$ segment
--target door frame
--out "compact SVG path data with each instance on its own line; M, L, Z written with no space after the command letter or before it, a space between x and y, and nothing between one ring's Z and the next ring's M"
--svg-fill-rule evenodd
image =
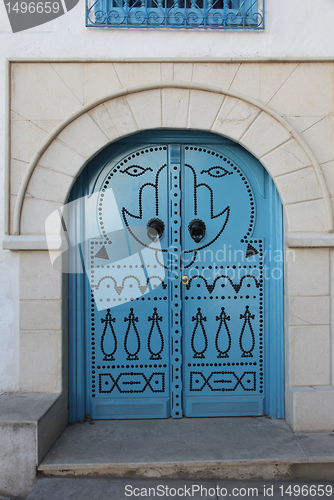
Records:
M268 305L265 309L265 323L274 325L265 344L266 365L271 367L265 370L265 384L266 388L265 409L265 415L278 418L284 418L284 321L283 277L280 281L270 279L265 289L265 299ZM85 324L89 318L89 312L84 307L84 295L83 290L85 274L69 274L69 423L84 420L86 412L86 394L87 374L85 368L85 362L88 356L85 345L85 339L83 335L79 335L78 331L85 331ZM201 144L238 146L253 161L260 161L242 147L231 140L209 132L174 130L159 130L147 132L139 132L110 144L89 161L74 184L68 201L77 198L77 192L84 193L87 188L84 181L90 170L96 168L99 164L101 172L111 155L122 150L131 144L134 148L149 142L156 144L176 143L181 144L192 142ZM283 216L270 225L271 234L269 238L283 257ZM279 195L273 181L270 176L271 201L270 206L270 215L283 210ZM283 259L280 263L270 260L269 274L271 274L275 264L283 276ZM71 218L70 223L75 232L81 231L75 216ZM77 260L77 252L69 256L72 265L81 267ZM78 204L78 210L83 209L83 202Z

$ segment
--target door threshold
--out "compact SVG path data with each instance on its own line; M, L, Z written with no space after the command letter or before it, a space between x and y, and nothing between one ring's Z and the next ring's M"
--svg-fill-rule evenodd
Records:
M334 453L328 433L294 434L284 420L264 417L215 417L211 418L154 419L140 420L102 420L76 424L68 426L49 452L38 468L39 473L48 476L84 476L186 478L235 478L293 478L305 477L317 479L334 479Z

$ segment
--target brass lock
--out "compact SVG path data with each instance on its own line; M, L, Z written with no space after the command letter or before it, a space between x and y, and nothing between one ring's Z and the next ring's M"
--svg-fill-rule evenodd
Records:
M182 276L182 284L187 285L189 283L189 279L188 276Z

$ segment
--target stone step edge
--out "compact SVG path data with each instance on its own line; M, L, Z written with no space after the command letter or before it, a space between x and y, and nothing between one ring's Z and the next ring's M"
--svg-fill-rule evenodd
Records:
M184 461L141 463L128 463L74 464L40 464L37 468L38 472L47 474L79 472L84 473L90 471L102 472L103 471L126 471L142 469L154 469L187 468L192 469L201 468L247 466L285 465L290 466L296 464L318 464L322 463L327 464L334 464L334 457L308 457L304 457L296 458L260 459L237 460L203 461Z
M186 480L199 479L203 480L244 479L255 479L270 480L279 479L334 480L334 460L325 462L311 462L306 457L293 460L281 460L231 461L181 462L141 464L99 464L99 466L86 464L82 465L77 464L73 467L63 465L56 468L50 465L38 467L38 476L49 477L106 477L130 480L141 479L179 479Z

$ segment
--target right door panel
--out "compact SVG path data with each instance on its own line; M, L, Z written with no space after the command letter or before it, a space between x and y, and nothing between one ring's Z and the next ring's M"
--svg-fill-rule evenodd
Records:
M184 169L182 193L182 244L183 282L182 289L183 307L182 311L183 351L183 410L185 416L250 415L260 415L264 413L266 353L265 339L270 327L266 322L265 279L266 270L270 268L268 257L270 226L274 222L270 217L281 217L281 213L273 214L270 209L270 191L267 186L271 181L263 167L255 159L250 165L245 156L232 148L202 147L190 145L184 147Z

